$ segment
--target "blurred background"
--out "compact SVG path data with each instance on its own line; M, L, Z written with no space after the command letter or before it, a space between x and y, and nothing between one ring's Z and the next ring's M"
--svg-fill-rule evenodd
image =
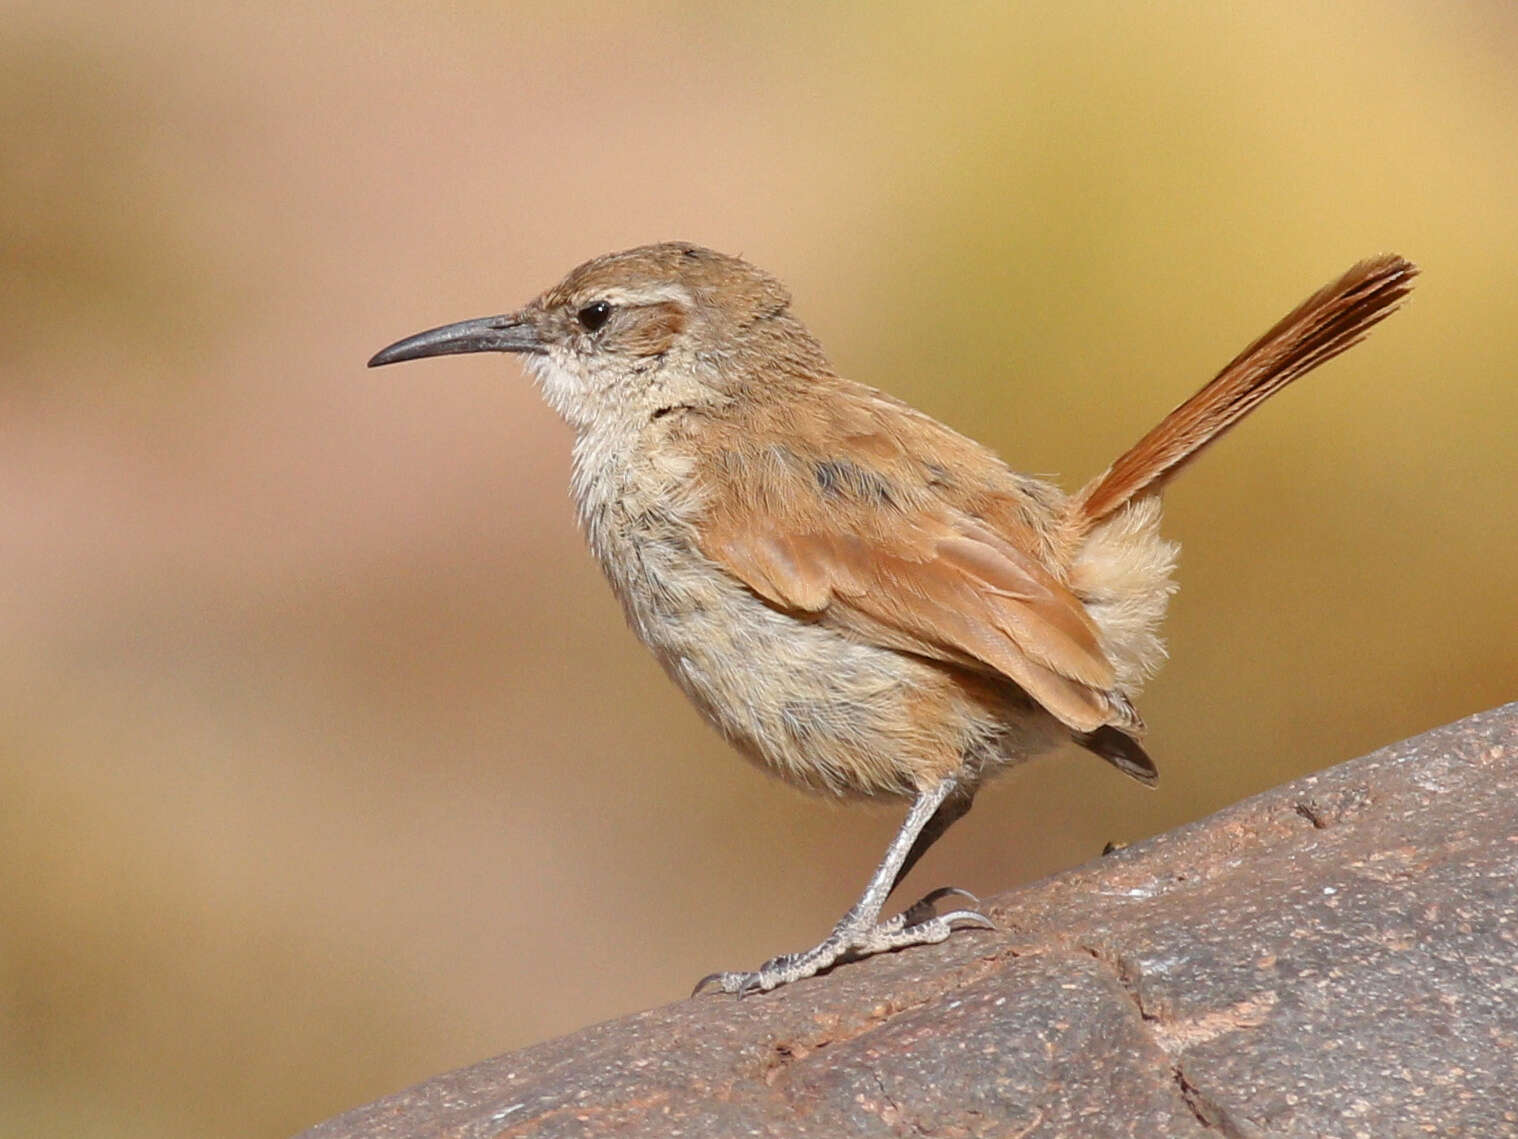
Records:
M508 357L465 357L367 373L371 352L425 326L515 308L588 256L675 237L743 254L781 276L844 373L886 388L994 446L1015 465L1078 485L1296 302L1365 254L1396 249L1425 268L1412 304L1362 346L1278 399L1192 469L1169 496L1169 533L1185 544L1168 666L1143 702L1163 783L1151 794L1084 754L1055 755L1001 779L911 879L915 892L949 881L989 895L1209 812L1259 790L1518 695L1518 384L1518 17L1510 4L748 6L695 4L70 4L0 3L0 790L0 1134L22 1136L279 1136L443 1070L685 994L698 976L813 943L855 897L898 822L899 810L809 800L742 763L699 720L632 637L576 532L565 489L570 439Z

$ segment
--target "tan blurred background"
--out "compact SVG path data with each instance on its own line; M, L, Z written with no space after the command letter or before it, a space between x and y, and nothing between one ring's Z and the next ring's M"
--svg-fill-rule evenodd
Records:
M1186 545L1167 667L1143 704L1165 779L1152 795L1085 755L1054 756L997 783L911 881L995 892L1208 812L1278 782L1517 695L1518 425L1518 21L1510 4L927 6L493 5L73 5L0 3L0 729L0 1134L22 1136L279 1136L441 1070L684 994L699 975L812 943L856 895L899 815L808 800L733 759L636 645L575 531L565 488L570 439L508 358L468 357L366 373L370 352L421 327L515 307L589 255L676 237L744 254L782 276L841 367L986 440L1021 468L1084 480L1286 309L1362 255L1396 249L1425 267L1413 304L1366 343L1269 407L1189 473L1170 496L1169 532Z

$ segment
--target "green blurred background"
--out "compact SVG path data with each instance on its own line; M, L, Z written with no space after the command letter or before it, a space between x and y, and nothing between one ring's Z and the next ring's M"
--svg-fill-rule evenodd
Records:
M570 439L508 358L470 357L366 373L370 352L421 327L516 307L587 256L676 237L743 254L783 277L843 372L889 389L993 445L1017 467L1083 481L1304 295L1367 253L1396 249L1425 267L1413 303L1359 348L1273 403L1184 477L1169 497L1169 533L1185 543L1168 666L1143 702L1164 781L1153 795L1084 755L1053 756L1001 780L912 880L992 893L1206 813L1250 793L1517 695L1518 153L1518 12L1511 4L811 6L57 3L0 5L0 644L0 1134L20 1136L278 1136L447 1068L685 994L696 977L812 943L854 898L899 813L810 800L735 760L636 645L576 533L565 491Z

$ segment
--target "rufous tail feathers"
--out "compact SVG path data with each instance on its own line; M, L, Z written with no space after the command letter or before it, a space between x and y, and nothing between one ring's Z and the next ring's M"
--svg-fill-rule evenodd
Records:
M1337 280L1315 293L1227 364L1216 377L1167 416L1072 500L1070 517L1075 529L1081 533L1135 498L1158 492L1181 468L1266 399L1321 364L1360 342L1372 327L1393 312L1410 291L1418 267L1398 255L1384 254L1358 263Z

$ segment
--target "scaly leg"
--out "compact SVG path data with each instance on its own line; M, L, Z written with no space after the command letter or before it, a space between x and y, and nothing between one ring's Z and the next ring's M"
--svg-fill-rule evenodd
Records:
M915 838L891 885L891 892L895 891L918 861L943 835L951 826L969 811L973 801L972 795L958 793L957 788L949 790Z
M972 910L958 910L938 916L932 913L932 904L947 894L964 892L950 889L935 891L900 915L881 923L878 917L888 895L905 872L938 836L968 809L968 798L952 798L959 787L955 779L946 779L933 788L920 793L863 894L823 942L804 952L775 957L753 972L723 972L710 975L697 984L693 996L713 983L723 991L740 995L769 990L824 971L846 957L853 959L908 946L941 942L958 926L995 928L988 918Z

